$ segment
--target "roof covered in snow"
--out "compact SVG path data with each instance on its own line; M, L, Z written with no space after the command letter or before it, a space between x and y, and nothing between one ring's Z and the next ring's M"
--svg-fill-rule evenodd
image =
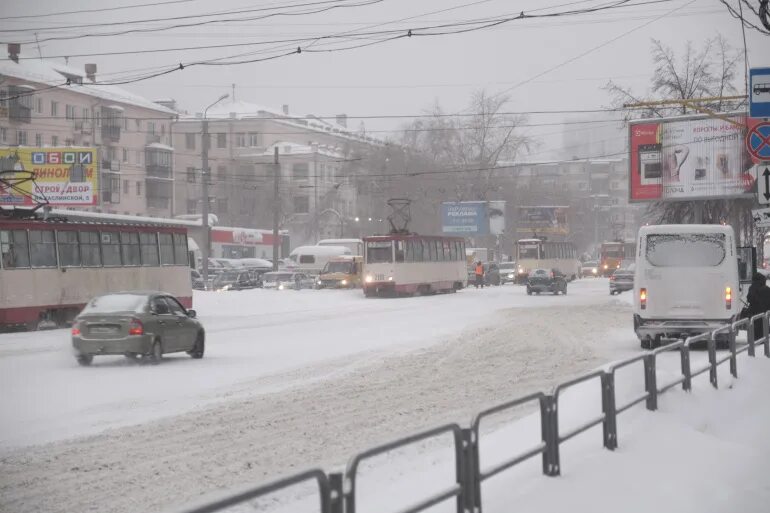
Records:
M60 86L62 90L67 90L101 99L118 104L132 105L161 112L165 114L176 115L175 111L157 104L152 101L117 86L90 83L86 77L85 71L54 61L28 59L17 62L10 60L0 61L0 75L11 77L48 86ZM82 84L71 82L69 86L65 84L68 79L82 80Z
M313 145L306 145L290 142L286 142L278 141L261 152L250 154L244 154L239 156L243 158L264 157L274 156L276 146L280 155L284 155L288 156L295 155L311 155L316 154L316 147ZM344 158L345 156L343 152L337 148L321 144L317 146L317 154L323 156L331 158Z

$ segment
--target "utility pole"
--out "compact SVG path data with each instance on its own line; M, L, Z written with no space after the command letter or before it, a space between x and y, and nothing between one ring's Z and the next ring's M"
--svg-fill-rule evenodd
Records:
M202 124L202 187L202 212L203 234L203 243L201 248L202 264L202 275L204 284L208 284L208 278L210 238L209 215L209 192L208 187L209 181L208 144L209 140L208 125L208 120L204 117Z
M320 219L319 215L318 194L319 181L318 178L318 147L317 142L313 147L314 153L313 157L314 187L314 204L316 232L316 243L320 238Z
M279 248L280 246L279 231L280 201L279 192L280 170L279 157L279 148L277 144L274 149L274 158L273 175L274 175L273 206L273 271L278 271Z

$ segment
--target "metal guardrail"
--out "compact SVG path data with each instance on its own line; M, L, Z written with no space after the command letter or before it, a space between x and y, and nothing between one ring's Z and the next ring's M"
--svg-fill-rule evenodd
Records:
M193 507L182 509L177 513L215 513L260 497L289 489L307 481L317 481L320 513L356 513L358 469L363 460L447 434L452 434L455 460L455 482L397 513L417 513L454 498L457 513L482 513L482 482L538 455L542 455L542 473L548 476L559 476L561 471L560 445L602 423L603 446L611 451L618 447L617 416L644 401L647 410L657 411L658 396L680 385L684 391L691 391L693 378L708 372L711 385L718 389L718 367L727 361L733 378L738 378L737 356L745 352L755 358L757 344L763 347L765 357L770 358L770 312L741 320L712 332L677 340L651 351L612 363L604 370L598 370L557 385L550 394L538 392L492 407L475 415L468 429L456 424L447 424L363 451L352 457L343 473L326 473L318 469L309 470ZM539 403L541 441L523 452L513 455L489 468L482 470L480 460L481 421L487 417L535 402ZM559 431L559 401L563 391L577 385L598 379L601 387L602 414L589 419L564 434ZM639 363L643 365L645 391L618 406L615 395L615 374L619 370ZM658 385L657 360L659 354L680 351L680 376L662 385ZM690 355L691 347L705 344L708 356L708 364L692 369ZM747 343L738 347L736 336L739 330L747 330ZM725 357L717 353L717 344L724 341L728 343ZM763 336L755 339L755 323L761 323Z

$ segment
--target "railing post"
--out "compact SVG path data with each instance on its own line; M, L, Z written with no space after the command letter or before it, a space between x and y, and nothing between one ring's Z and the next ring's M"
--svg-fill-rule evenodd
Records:
M613 450L617 448L616 404L615 397L614 374L613 372L601 374L602 398L602 408L604 416L603 427L603 437L604 447L609 450Z
M729 350L731 354L730 359L730 371L733 378L738 378L737 369L736 339L736 332L733 326L730 326L730 329L728 337Z
M648 410L653 411L657 410L657 390L656 367L656 354L650 353L644 357L645 383L645 388L648 395L646 402L646 406Z
M764 340L763 338L764 351L764 355L770 359L770 313L766 313L762 319Z
M689 347L686 340L685 340L680 350L681 371L684 379L682 383L682 387L684 391L691 391L691 380L692 382L690 359L690 352Z
M480 496L478 495L480 491L480 477L477 445L473 428L462 429L462 467L463 471L462 480L462 492L458 499L458 512L481 512Z
M754 323L752 318L749 318L749 321L747 325L748 354L751 357L755 357L755 336Z
M707 343L708 353L708 357L710 366L709 371L710 381L713 387L718 389L718 373L716 358L716 337L715 332L712 332L708 338Z
M556 409L556 398L552 395L545 395L540 399L541 421L541 435L543 443L545 443L545 450L543 454L543 473L548 476L554 477L560 475L560 464L558 432L558 417Z
M330 503L330 513L343 513L344 509L344 498L343 487L344 477L342 473L330 473L328 476L329 480L330 492L329 505Z

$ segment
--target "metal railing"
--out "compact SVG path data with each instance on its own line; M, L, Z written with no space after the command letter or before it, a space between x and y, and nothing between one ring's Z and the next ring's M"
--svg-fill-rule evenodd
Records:
M455 463L455 482L403 509L398 513L417 513L454 498L457 513L482 513L482 482L539 455L542 459L542 474L549 476L560 476L561 470L560 445L598 425L602 425L603 447L612 451L618 447L617 417L643 401L647 410L657 411L658 396L678 386L688 392L692 390L692 380L708 371L711 386L718 388L718 366L728 362L731 375L738 378L737 356L745 352L755 358L757 345L764 347L764 356L770 358L770 312L735 322L712 332L670 342L658 348L611 364L603 370L594 371L556 386L551 394L538 392L497 405L475 415L468 429L456 424L448 424L366 450L353 456L343 473L325 473L320 469L309 470L194 507L183 509L178 513L214 513L245 502L294 487L301 483L313 480L317 482L320 513L356 513L358 470L362 461L411 445L452 434ZM539 404L541 441L520 453L513 455L489 468L482 469L480 458L481 423L483 419L532 403ZM602 413L563 433L559 429L559 400L566 389L594 380L600 383ZM637 394L621 405L617 405L615 381L616 371L639 364L643 367L645 392ZM674 351L680 352L679 376L663 384L658 384L657 360L659 355ZM708 363L692 369L690 356L693 345L706 345ZM740 330L747 330L747 343L738 345L735 337ZM755 340L755 323L761 323L763 336ZM723 354L717 352L717 345L725 341L727 351Z

